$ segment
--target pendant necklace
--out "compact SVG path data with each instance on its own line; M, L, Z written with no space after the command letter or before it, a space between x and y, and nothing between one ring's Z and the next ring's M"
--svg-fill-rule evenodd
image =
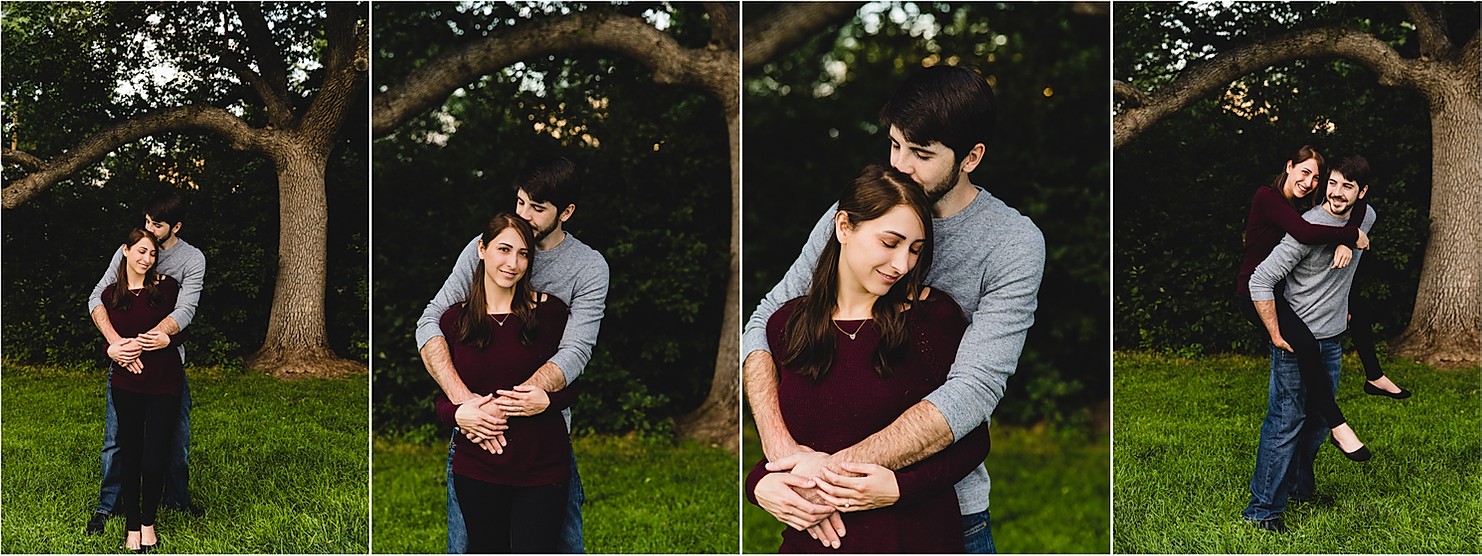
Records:
M837 320L831 319L831 321L838 330L846 335L851 341L856 339L857 334L862 330L863 326L869 322L869 319L862 321L853 333L851 333L845 330L839 325Z
M491 313L490 318L495 321L498 325L502 327L512 314L513 313L505 315L504 321L493 316Z

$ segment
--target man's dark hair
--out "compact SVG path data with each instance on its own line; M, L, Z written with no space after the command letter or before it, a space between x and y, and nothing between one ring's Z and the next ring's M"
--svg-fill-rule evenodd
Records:
M1366 159L1359 155L1351 155L1340 159L1329 171L1342 173L1345 179L1357 183L1361 189L1372 185L1372 171Z
M162 222L172 227L186 218L188 208L182 196L175 192L170 192L156 196L142 206L142 214L157 222Z
M942 143L953 151L956 161L960 161L979 142L986 147L990 144L996 118L996 103L992 89L982 75L973 69L940 65L924 69L911 76L902 87L883 107L880 114L881 126L888 128L893 126L901 130L906 140L923 145L936 141Z
M562 157L529 166L512 181L513 190L524 190L531 200L538 203L550 202L558 211L563 210L569 205L577 204L580 196L581 185L576 176L575 166L569 159Z

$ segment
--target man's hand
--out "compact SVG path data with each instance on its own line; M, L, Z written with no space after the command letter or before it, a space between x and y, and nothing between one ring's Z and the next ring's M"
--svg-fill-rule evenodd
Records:
M829 465L829 453L819 452L800 446L803 450L775 461L769 461L765 466L768 471L779 472L785 472L809 478L817 478L822 477L822 470Z
M808 501L798 493L796 489L811 489L815 485L814 480L787 473L770 473L759 481L755 490L755 496L759 505L780 521L796 530L807 529L827 519L829 515L835 513L833 507Z
M519 385L510 390L499 390L495 392L500 396L494 400L495 404L503 413L505 417L515 417L534 416L543 412L550 404L547 392L540 388L529 385Z
M1344 268L1351 262L1353 254L1352 250L1345 245L1340 244L1335 249L1333 259L1333 263L1331 268L1338 269Z
M900 499L899 487L894 471L879 465L859 463L845 463L841 465L847 474L836 473L825 467L822 476L815 483L824 500L842 512L863 511L891 506Z
M1358 237L1355 246L1362 250L1369 250L1371 245L1367 233L1360 228L1358 231Z
M164 332L151 330L137 336L137 342L145 351L151 351L163 349L169 346L171 342L171 337Z
M503 436L503 431L508 429L506 420L500 416L489 413L484 404L492 400L492 395L484 395L461 401L455 413L455 421L458 426L470 440L479 443L485 440Z
M128 338L111 343L107 349L107 354L109 358L122 365L135 360L141 355L143 349L140 343L136 339Z
M1271 343L1277 348L1290 353L1295 353L1293 348L1284 339L1279 333L1271 337Z

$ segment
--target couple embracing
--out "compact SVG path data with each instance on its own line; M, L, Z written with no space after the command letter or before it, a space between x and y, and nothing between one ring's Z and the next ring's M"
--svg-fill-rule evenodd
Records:
M746 496L789 527L782 534L781 552L994 553L989 519L989 478L983 465L989 450L988 421L1014 371L1034 314L1045 258L1044 236L1029 219L970 181L969 174L985 160L997 109L990 86L976 71L943 65L918 72L883 106L880 123L889 130L890 167L867 166L816 224L798 259L752 314L743 336L745 386L765 453L746 478Z

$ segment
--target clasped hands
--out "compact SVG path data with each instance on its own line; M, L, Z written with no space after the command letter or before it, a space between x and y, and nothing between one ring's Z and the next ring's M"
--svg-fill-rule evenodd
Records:
M755 496L759 504L781 522L797 530L803 530L827 547L838 549L846 532L840 513L889 507L899 499L899 489L894 472L887 468L873 464L838 461L829 454L800 447L800 451L766 464L770 473L757 484Z
M494 394L478 395L460 402L455 413L455 422L468 439L492 454L501 455L507 442L503 432L508 429L508 418L538 415L547 409L550 403L548 394L542 388L526 385L519 385L510 390L499 390Z
M121 338L108 346L107 353L108 357L125 369L136 374L142 373L144 368L139 358L143 351L152 351L167 348L171 343L171 336L155 329L132 338Z

